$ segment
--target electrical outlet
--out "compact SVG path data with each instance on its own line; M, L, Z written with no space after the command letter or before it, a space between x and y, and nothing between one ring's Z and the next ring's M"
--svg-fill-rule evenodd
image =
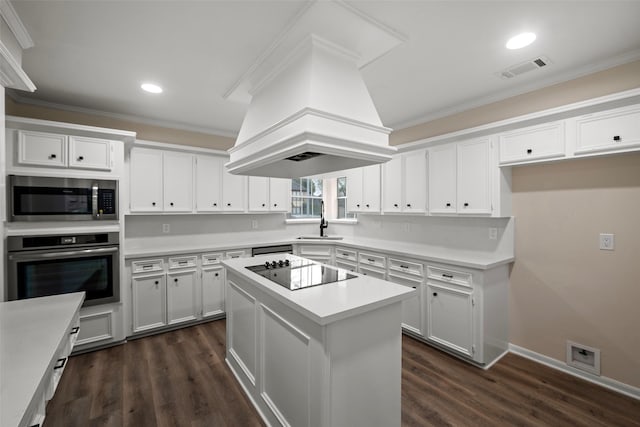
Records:
M162 232L166 234L166 233L170 233L170 224L162 224Z
M608 250L613 251L614 249L615 244L614 239L614 234L610 234L602 233L599 236L599 249L602 250Z
M258 229L258 220L253 220L252 219L251 224L252 229Z
M489 229L489 239L492 240L497 240L498 235L498 231L497 228L492 227L490 228Z

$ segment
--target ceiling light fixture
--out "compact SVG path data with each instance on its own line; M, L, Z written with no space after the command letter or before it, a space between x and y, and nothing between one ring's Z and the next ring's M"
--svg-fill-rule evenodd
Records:
M527 46L535 41L536 37L535 33L529 32L525 32L527 33L522 33L515 36L509 39L506 44L506 48L511 50L523 48L523 47Z
M149 83L142 83L141 88L145 91L151 93L158 94L163 92L163 89L159 86L155 84Z

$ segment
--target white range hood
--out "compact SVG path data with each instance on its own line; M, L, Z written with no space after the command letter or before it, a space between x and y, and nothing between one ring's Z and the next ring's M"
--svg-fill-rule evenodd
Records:
M360 73L361 68L387 52L403 40L398 34L342 2L317 1L308 4L267 51L227 94L227 98L251 102L234 147L229 150L231 160L225 165L229 172L235 174L290 178L312 175L386 162L397 149L388 145L389 128L383 126Z

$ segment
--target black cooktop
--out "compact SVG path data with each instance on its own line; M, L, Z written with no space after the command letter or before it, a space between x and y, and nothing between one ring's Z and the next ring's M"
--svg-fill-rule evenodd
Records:
M245 267L249 270L290 290L295 290L341 281L358 277L344 270L315 263L309 260L304 259L286 260L275 260L258 265Z

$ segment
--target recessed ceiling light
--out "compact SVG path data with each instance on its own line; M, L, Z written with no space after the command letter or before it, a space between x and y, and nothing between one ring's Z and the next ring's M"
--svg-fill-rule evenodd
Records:
M159 86L155 84L149 83L143 83L141 86L142 89L147 92L156 94L164 92L163 91L163 89Z
M506 44L506 49L519 49L529 45L536 39L536 35L531 32L525 32L527 33L522 33L510 38Z

